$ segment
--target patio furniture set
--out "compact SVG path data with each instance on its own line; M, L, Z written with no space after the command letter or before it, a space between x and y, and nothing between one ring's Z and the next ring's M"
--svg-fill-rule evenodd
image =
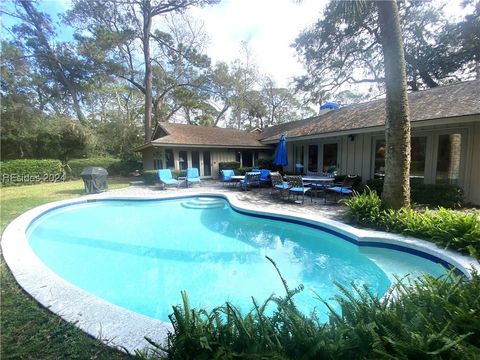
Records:
M231 185L235 186L239 185L241 189L246 190L252 187L260 187L263 183L273 188L272 194L278 193L280 198L289 200L291 195L296 198L296 202L301 195L301 204L305 199L305 194L309 194L313 203L313 197L323 197L326 204L327 200L327 194L332 194L337 202L338 197L352 195L353 191L353 186L359 178L358 176L349 175L341 182L335 184L335 178L330 174L326 174L322 176L314 175L300 176L302 175L287 176L283 177L279 172L270 172L270 170L260 169L254 169L250 172L248 172L243 176L236 176L233 170L221 170L221 180L224 185Z
M242 175L235 175L234 170L226 169L228 170L221 170L221 181L224 186L238 187L242 190L247 190L254 187L260 188L261 186L272 187L272 195L277 194L281 199L290 200L290 195L294 198L296 202L304 203L305 195L309 195L312 203L314 196L318 198L323 197L326 204L328 194L333 195L336 202L339 197L352 195L353 191L353 186L357 180L358 176L347 175L341 183L335 183L335 178L330 174L326 174L322 176L314 175L291 175L283 176L278 172L274 172L264 169L255 169ZM178 188L183 182L187 188L192 184L201 184L198 168L188 168L186 171L186 176L181 176L176 179L174 178L170 169L162 169L158 170L159 181L163 188L170 186L174 186Z

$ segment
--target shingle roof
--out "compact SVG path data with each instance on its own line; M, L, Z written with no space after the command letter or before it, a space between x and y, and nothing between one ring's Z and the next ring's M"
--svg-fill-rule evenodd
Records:
M268 146L259 142L258 138L258 134L235 129L226 128L210 127L183 124L167 123L163 123L159 126L166 132L166 134L152 141L152 144L160 144L210 146L233 147L241 148L244 147L268 148Z
M277 140L282 133L288 137L297 137L368 128L384 125L386 116L385 105L385 99L347 106L338 110L334 110L320 116L267 128L261 136L261 141L268 141ZM480 114L480 80L474 80L435 88L409 94L410 118L412 122L434 119Z

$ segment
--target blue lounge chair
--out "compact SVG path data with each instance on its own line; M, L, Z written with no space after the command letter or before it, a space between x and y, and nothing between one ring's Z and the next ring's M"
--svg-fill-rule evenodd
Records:
M234 178L233 180L232 177L235 176L234 170L228 169L223 169L225 170L221 170L221 180L223 184L235 184Z
M187 174L186 178L187 188L190 184L191 183L198 183L200 184L201 182L199 174L198 168L187 168Z
M167 186L177 186L178 189L179 184L178 180L173 178L172 173L170 169L159 169L158 171L158 175L160 183L161 183L163 188Z

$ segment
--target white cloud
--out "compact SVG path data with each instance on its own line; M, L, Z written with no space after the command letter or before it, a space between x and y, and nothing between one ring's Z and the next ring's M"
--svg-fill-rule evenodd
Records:
M315 0L305 0L299 3L293 0L225 0L218 5L202 8L197 8L190 10L193 16L204 21L206 30L211 40L208 49L209 56L215 61L231 62L240 56L240 41L247 41L256 63L259 67L260 72L272 76L280 86L287 86L293 75L299 75L303 70L303 66L297 61L295 50L290 47L299 32L314 22L327 2Z

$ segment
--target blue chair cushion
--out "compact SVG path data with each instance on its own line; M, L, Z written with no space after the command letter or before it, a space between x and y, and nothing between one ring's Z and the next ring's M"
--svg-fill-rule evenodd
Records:
M328 188L329 191L338 192L336 193L345 194L352 194L352 190L350 189L343 188L339 186L334 187Z
M268 181L270 176L270 170L265 169L261 169L263 170L260 170L260 181Z
M163 184L172 185L176 184L179 182L175 179L161 179L161 182L165 183Z
M308 187L293 187L289 189L291 190L289 191L296 192L303 192L303 193L311 189Z
M287 189L289 188L287 183L283 183L283 184L280 185L280 184L275 185L275 188L280 189Z

